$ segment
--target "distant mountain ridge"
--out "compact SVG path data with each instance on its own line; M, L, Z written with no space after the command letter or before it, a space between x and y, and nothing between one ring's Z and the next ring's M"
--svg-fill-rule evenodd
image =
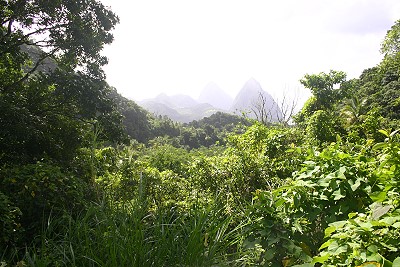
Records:
M208 103L200 103L189 96L180 94L176 95L169 96L165 94L161 94L156 97L152 99L148 99L138 102L138 104L150 112L157 116L167 116L175 121L186 123L190 122L194 120L199 120L205 117L207 117L221 110L215 107Z
M264 107L268 112L270 121L276 122L283 116L277 104L270 94L262 89L261 85L253 78L247 81L234 99L220 88L218 85L212 82L206 85L200 94L198 99L196 100L189 96L181 94L169 96L163 93L152 99L146 99L142 101L138 101L139 105L157 116L167 116L175 121L186 123L196 120L211 116L219 111L232 114L239 115L246 114L249 118L258 119L255 113L260 102L263 101Z
M171 108L177 109L182 108L188 108L194 106L198 104L198 102L191 97L186 95L180 94L169 96L164 93L163 93L153 98L155 99L150 99L150 101L160 103L165 105ZM148 100L144 100L145 103Z

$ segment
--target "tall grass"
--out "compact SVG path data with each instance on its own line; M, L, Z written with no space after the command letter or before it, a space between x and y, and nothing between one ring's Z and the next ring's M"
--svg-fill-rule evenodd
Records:
M226 215L223 208L219 204L214 204L207 207L194 207L186 212L178 211L173 208L169 209L150 211L134 202L122 204L113 202L106 198L99 203L94 203L85 211L74 218L68 215L60 216L51 216L44 227L40 244L27 250L24 262L30 266L157 266L232 266L240 262L240 254L238 250L242 241L241 230L244 223L234 223L232 217Z

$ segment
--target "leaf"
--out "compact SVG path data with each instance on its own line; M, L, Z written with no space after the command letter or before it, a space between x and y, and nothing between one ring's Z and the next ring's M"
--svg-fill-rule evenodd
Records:
M396 228L400 228L400 222L397 222L393 224L392 227Z
M321 201L322 200L329 200L329 199L326 195L322 194L320 196Z
M332 235L333 238L338 239L347 239L352 237L348 234L350 233L345 232L343 233L339 233Z
M297 231L303 234L303 230L301 224L297 221L296 220L293 224L292 230L294 231L292 232L296 232Z
M385 226L389 226L394 225L394 223L399 219L396 217L389 216L387 217L386 217L380 220L379 222L384 224Z
M325 237L327 237L331 235L332 233L336 231L336 227L332 226L330 226L326 228L324 232L325 232Z
M312 263L323 263L327 260L329 259L330 255L331 254L327 253L325 255L314 257Z
M391 208L393 207L389 205L383 206L381 205L383 204L377 203L375 204L377 205L373 205L372 216L371 216L373 220L377 220L378 219L382 216L386 214Z
M384 258L382 258L382 265L381 263L382 267L393 267L393 265L391 261L387 260Z
M378 247L375 245L372 245L368 246L367 250L373 253L377 253L378 251Z
M353 213L349 213L348 216L349 219L351 219L355 217L355 215L356 217L358 213L354 212Z
M336 252L336 251L339 247L338 243L336 242L338 241L334 241L330 243L328 247L328 251L331 252Z
M333 226L337 229L344 228L342 227L348 223L347 221L335 221L335 222L328 224L331 226Z
M379 130L379 132L387 137L389 137L390 136L388 132L384 130L380 129L382 130Z
M383 191L379 192L374 192L369 195L371 199L375 202L382 202L386 199L387 193Z
M281 198L279 199L275 202L275 206L278 207L284 204L285 203L285 199Z
M339 174L343 175L346 171L347 167L346 169L346 166L341 166L339 169Z
M320 246L319 250L321 250L330 246L330 245L333 241L334 240L329 240L325 242Z
M361 228L366 231L373 231L373 226L371 222L366 222L364 223L358 223Z
M392 266L393 267L400 267L400 257L398 257L393 261Z
M373 150L377 150L383 148L384 148L388 145L385 143L381 142L376 144L372 147Z
M384 265L385 259L378 253L372 253L371 255L367 256L367 261L370 262L377 262L382 263L383 261L383 267L385 264Z
M267 250L265 253L264 259L267 261L269 261L274 258L276 252L276 248L272 248L272 249Z
M343 252L347 252L348 251L348 247L347 245L343 245L339 247L338 247L336 251L334 252L337 254L339 254Z
M355 183L352 185L351 186L352 191L354 191L358 189L358 188L361 184L361 180L359 179L357 179Z
M345 197L345 195L343 195L340 188L338 190L334 191L332 195L336 196L334 198L334 200L339 200Z

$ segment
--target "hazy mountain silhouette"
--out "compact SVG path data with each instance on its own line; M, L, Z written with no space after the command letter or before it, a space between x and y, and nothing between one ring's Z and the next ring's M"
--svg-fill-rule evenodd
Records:
M167 116L173 120L178 121L180 121L181 117L179 113L176 109L171 107L166 104L158 102L154 100L145 100L147 101L142 101L138 102L139 105L156 116Z
M258 112L257 111L261 105L262 100L264 103L265 110L269 117L269 120L275 122L282 117L282 113L277 104L271 95L262 89L261 85L253 77L245 83L240 91L237 96L236 96L229 111L235 114L240 115L244 113L248 117L255 119L258 119L254 111Z
M161 94L154 98L137 102L139 105L157 116L167 116L173 120L186 123L194 120L198 120L212 115L219 111L225 112L238 115L245 113L248 118L258 119L253 110L257 110L257 105L263 98L269 121L275 122L282 117L282 113L277 104L269 93L263 90L258 82L252 78L246 82L234 100L226 93L214 83L210 83L204 88L199 97L199 102L189 96L180 94L171 96L165 94Z
M201 92L199 97L198 100L200 103L208 103L215 107L223 110L228 111L232 104L233 100L233 98L221 89L216 83L212 82L208 83Z
M195 100L189 96L180 94L178 95L169 96L165 94L161 94L156 97L152 99L148 99L138 102L138 104L150 112L158 116L167 116L173 120L186 123L194 120L198 120L211 115L219 111L221 111L208 103L200 103Z
M179 108L186 108L194 106L200 103L198 103L198 102L191 97L186 95L181 94L170 96L167 95L163 93L152 99L145 100L142 102L151 101L164 104L169 107L174 109Z

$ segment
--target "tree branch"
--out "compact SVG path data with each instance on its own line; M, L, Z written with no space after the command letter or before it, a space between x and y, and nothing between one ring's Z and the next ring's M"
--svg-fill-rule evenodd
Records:
M3 88L4 93L5 92L11 89L17 85L18 84L23 82L29 78L29 76L33 74L41 64L44 60L53 55L59 50L59 48L55 48L55 49L48 53L43 53L41 57L38 59L33 68L28 71L22 78Z
M11 35L12 29L13 20L11 17L8 22L7 32L5 36L6 36L6 37Z

